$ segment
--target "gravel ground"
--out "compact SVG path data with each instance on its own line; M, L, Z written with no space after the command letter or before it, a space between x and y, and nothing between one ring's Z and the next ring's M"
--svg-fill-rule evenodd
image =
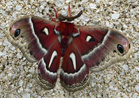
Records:
M0 0L0 97L3 98L65 98L69 97L78 98L139 98L139 50L139 0L37 0L20 0L22 1L16 0ZM28 15L34 15L42 17L49 19L47 12L53 16L54 16L54 12L50 6L54 6L59 12L63 14L67 14L67 10L69 1L71 5L71 10L73 15L83 9L83 15L79 18L73 21L75 24L86 25L100 25L118 29L118 30L124 32L122 33L132 40L133 44L133 52L130 57L126 61L118 62L112 65L104 70L99 72L91 73L91 78L90 82L88 86L82 90L72 93L67 92L66 90L61 87L59 81L57 83L55 88L51 90L46 90L37 83L35 71L37 67L37 63L29 63L23 56L19 49L15 48L6 38L7 29L11 22L16 19L23 16Z

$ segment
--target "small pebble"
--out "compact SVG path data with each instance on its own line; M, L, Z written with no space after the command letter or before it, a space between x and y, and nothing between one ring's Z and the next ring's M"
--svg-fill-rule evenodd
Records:
M26 93L22 95L22 98L30 98L30 94L28 93Z
M135 54L135 58L138 59L139 57L139 52Z
M136 85L135 88L136 92L138 92L139 94L139 85Z
M0 56L4 56L6 54L0 51Z
M16 5L16 10L19 11L23 8L22 7L21 5Z
M90 3L90 8L92 9L96 9L96 4L94 4Z
M139 66L136 66L135 68L138 72L139 70Z
M124 65L122 66L124 70L128 70L128 65Z
M22 86L23 84L23 80L20 80L19 82L19 86Z
M112 14L112 19L118 19L120 16L121 15L117 13L113 13L115 14Z

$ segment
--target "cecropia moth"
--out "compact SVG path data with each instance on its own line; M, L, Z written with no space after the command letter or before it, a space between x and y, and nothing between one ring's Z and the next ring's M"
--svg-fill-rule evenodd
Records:
M8 31L8 38L10 42L19 48L27 59L31 62L39 61L38 68L38 78L43 86L44 86L48 89L54 88L58 77L59 77L62 86L69 91L75 91L84 87L88 83L89 79L89 75L90 71L99 71L105 68L115 62L127 59L132 51L132 44L126 37L116 30L104 27L96 26L82 26L71 23L71 21L81 16L82 11L75 16L71 16L70 11L70 4L68 10L68 15L64 16L60 14L54 9L56 13L56 19L53 18L48 14L52 20L47 20L39 17L33 16L27 16L15 21L9 26Z

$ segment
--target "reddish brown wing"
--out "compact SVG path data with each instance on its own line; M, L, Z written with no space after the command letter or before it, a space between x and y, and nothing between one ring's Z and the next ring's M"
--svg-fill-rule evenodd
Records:
M33 62L37 60L40 60L39 67L38 66L39 71L39 75L41 79L42 83L45 80L46 85L48 89L53 88L57 78L57 71L59 67L60 58L60 54L61 50L60 49L60 45L58 42L58 36L55 34L54 29L57 24L57 23L48 20L33 16L34 17L29 16L20 19L12 23L9 29L8 30L8 37L9 41L19 48L28 60Z
M92 71L98 71L103 69L109 65L119 60L122 60L128 57L132 50L132 45L129 40L120 33L117 31L110 29L101 27L93 26L77 26L74 28L79 29L80 33L80 35L73 38L72 42L70 43L63 59L62 67L62 70L60 74L61 84L67 89L71 91L74 91L78 89L82 88L86 85L89 78L88 76L89 70L91 67Z
M54 46L53 44L49 49L48 52L41 60L38 67L39 73L39 78L43 86L44 86L44 84L47 89L51 89L55 87L55 83L57 79L57 72L59 68L60 60L61 55L60 57L61 49L61 48L58 42L57 40L57 42L53 42Z
M48 89L54 88L55 87L55 83L57 79L57 71L59 68L60 59L61 55L61 49L60 45L58 41L58 36L55 34L54 29L56 25L56 22L55 25L52 25L51 21L47 22L47 24L44 20L42 21L41 21L35 18L33 18L32 21L34 25L34 29L40 41L44 48L48 50L48 53L44 55L44 56L41 60L38 67L40 79L43 85Z
M74 91L78 89L82 88L88 83L89 77L89 68L87 64L83 61L82 56L83 55L89 52L89 50L93 49L95 47L100 43L102 43L103 39L107 32L107 30L103 29L102 31L100 30L95 30L94 28L94 32L92 29L88 31L81 30L78 28L80 32L80 35L74 38L74 36L72 42L70 43L63 59L62 68L61 75L60 73L61 84L67 89L71 91ZM88 42L86 41L87 37L88 35L90 37L90 40ZM91 37L91 36L93 35L94 37ZM92 63L91 61L90 63Z
M87 67L91 68L92 71L98 71L103 69L115 62L123 60L127 58L131 54L132 50L132 44L129 39L128 39L118 31L113 29L102 27L95 26L81 27L80 26L76 28L78 28L80 29L81 35L78 37L83 41L81 41L84 46L89 48L83 49L83 51L79 44L76 44L79 50L81 54L81 57L84 62L87 66Z
M85 87L88 82L89 78L89 70L84 62L82 61L80 52L78 51L78 47L77 49L75 42L74 44L74 40L68 47L68 48L65 53L65 55L63 59L63 62L61 68L62 68L61 70L60 77L62 86L66 88L65 89L69 90L70 91L75 91L84 87ZM79 40L78 38L77 40Z

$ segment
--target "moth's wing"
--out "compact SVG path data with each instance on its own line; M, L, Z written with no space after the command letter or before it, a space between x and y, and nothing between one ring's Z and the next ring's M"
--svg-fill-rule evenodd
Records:
M46 53L47 55L48 49L51 46L53 39L54 41L56 36L52 36L55 35L53 30L56 24L55 22L43 19L43 18L32 16L28 16L26 17L25 17L15 21L10 25L8 29L8 33L7 35L8 39L11 43L19 48L27 59L32 62L37 61L35 60L40 60Z
M57 24L57 23L37 17L33 16L34 17L29 16L20 19L12 23L8 30L8 38L10 42L19 48L27 59L32 62L40 60L40 62L38 67L39 77L44 84L46 81L46 85L48 89L53 88L57 78L57 71L59 67L60 57L59 52L60 54L60 46L58 42L58 38L54 31L54 29ZM51 62L51 56L53 55L54 51L57 52L57 58L53 59L52 58L53 62ZM49 64L50 63L52 64Z
M87 85L89 78L89 69L86 65L81 58L81 55L79 51L78 52L78 47L75 45L78 43L73 43L76 41L73 41L68 47L68 48L65 53L65 57L64 55L63 60L61 68L60 77L61 85L66 89L69 91L75 91L84 87Z
M60 42L56 41L52 43L55 45L53 45L48 49L48 53L41 59L38 67L38 75L39 75L38 77L42 86L43 86L47 89L51 89L55 87L55 84L58 77L57 71L58 71L60 63L61 52L61 48L59 43Z
M128 57L132 50L132 43L124 36L119 32L115 30L107 28L100 27L94 26L77 26L74 28L79 29L80 35L73 38L72 42L70 43L63 59L62 67L61 65L62 70L60 74L61 83L66 89L70 91L74 91L84 87L87 83L89 79L89 69L91 68L92 71L98 71L103 69L115 62L118 61L126 59Z
M90 67L92 71L99 71L114 63L118 61L124 60L128 58L132 51L132 44L128 38L126 37L120 32L116 30L108 28L95 26L85 26L87 27L82 26L78 26L75 28L79 29L80 33L79 40L78 42L75 42L78 48L78 50L81 54L81 57L83 61L87 66L89 69Z

